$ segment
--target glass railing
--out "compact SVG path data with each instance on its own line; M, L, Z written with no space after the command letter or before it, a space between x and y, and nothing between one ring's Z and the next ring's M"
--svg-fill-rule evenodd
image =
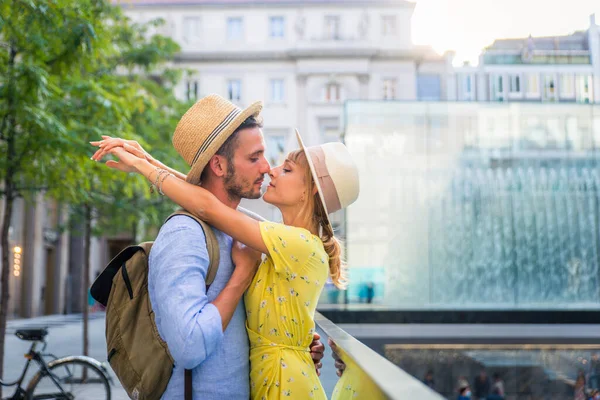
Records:
M375 400L380 399L406 399L439 400L444 398L429 388L409 374L396 366L385 358L365 345L317 312L315 318L319 328L334 344L333 348L346 365L343 375L336 383L331 399L350 398Z

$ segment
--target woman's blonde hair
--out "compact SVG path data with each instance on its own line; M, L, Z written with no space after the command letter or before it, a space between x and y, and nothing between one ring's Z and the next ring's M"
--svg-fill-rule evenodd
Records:
M313 193L315 187L315 183L307 161L305 152L302 150L297 150L290 153L288 159L305 169L305 179L307 191L307 200L301 211L300 217L308 227L312 228L318 232L323 244L325 250L329 257L329 274L332 281L337 288L341 289L345 289L347 285L347 280L346 265L342 255L342 244L335 236L327 217L325 210L318 192Z

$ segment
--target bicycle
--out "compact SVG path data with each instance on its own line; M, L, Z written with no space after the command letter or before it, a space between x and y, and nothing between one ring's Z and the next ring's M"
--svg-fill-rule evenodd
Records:
M107 400L111 399L110 377L106 369L99 361L87 356L68 356L60 359L50 353L44 353L47 345L45 338L48 333L46 328L40 329L22 329L15 332L16 336L21 340L33 342L28 352L24 355L27 360L20 377L14 382L6 383L0 379L0 385L7 387L17 385L16 392L5 400L26 400L57 399ZM29 382L25 389L22 385L31 362L38 364L39 370ZM44 343L41 351L36 350L39 343ZM52 358L48 363L44 358Z

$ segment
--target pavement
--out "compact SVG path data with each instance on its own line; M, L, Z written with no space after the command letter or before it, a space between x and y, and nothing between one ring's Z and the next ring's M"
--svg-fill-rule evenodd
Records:
M19 378L22 372L25 362L24 354L28 352L32 342L22 341L13 334L18 329L44 327L48 328L49 333L46 339L48 344L45 352L51 353L60 358L69 355L81 355L83 351L83 318L81 314L55 315L39 317L28 319L17 319L8 321L5 345L4 380L12 382ZM90 313L89 330L89 356L94 358L101 362L106 363L105 325L105 318L104 313ZM129 398L109 366L108 369L112 376L111 400L125 400ZM23 382L27 382L37 372L37 368L30 368ZM14 388L3 388L3 397L13 393ZM88 393L88 397L92 400L94 396Z
M9 320L7 324L7 333L5 345L4 375L5 381L13 381L19 378L25 363L24 355L29 349L31 343L20 340L14 334L17 329L43 327L48 327L47 346L46 351L60 357L70 355L82 355L83 332L82 317L81 313L72 315L55 315L24 319ZM112 400L124 400L129 398L106 361L105 324L105 313L90 313L89 330L90 356L107 365L112 377ZM331 351L327 345L327 337L323 332L318 330L326 347L326 355L323 361L323 368L321 372L321 381L329 398L337 381ZM13 393L14 388L4 388L2 395L6 396ZM33 376L36 371L32 369L27 375L25 381L26 382Z

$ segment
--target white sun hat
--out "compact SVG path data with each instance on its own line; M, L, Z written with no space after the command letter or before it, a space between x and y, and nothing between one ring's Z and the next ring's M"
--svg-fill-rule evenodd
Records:
M298 142L301 148L306 154L308 163L322 203L325 209L329 226L331 227L331 222L329 215L350 205L358 198L359 192L359 176L357 167L347 147L342 142L336 142L328 143L316 146L306 147L297 129L296 134Z

